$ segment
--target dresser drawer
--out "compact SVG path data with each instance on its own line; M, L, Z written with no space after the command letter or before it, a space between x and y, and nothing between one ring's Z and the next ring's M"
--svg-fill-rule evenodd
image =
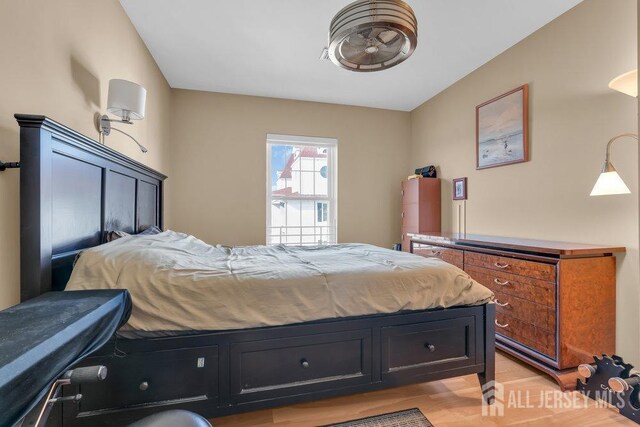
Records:
M277 395L290 395L295 388L302 393L337 387L361 384L371 382L371 330L367 329L310 336L292 337L286 338L238 343L232 344L230 350L231 369L230 374L231 392L237 402L257 400L267 397L272 398Z
M536 351L555 359L556 355L555 344L555 333L547 331L527 323L508 314L502 313L496 313L496 333L509 338Z
M391 380L395 377L409 376L416 372L424 372L425 368L433 366L435 370L452 369L483 362L476 361L475 346L475 318L471 316L444 321L437 321L395 326L383 327L381 332L382 346L382 370L383 380L387 379Z
M96 411L120 409L133 406L155 404L161 402L165 404L202 400L210 400L212 407L216 405L218 394L218 346L179 350L157 351L150 353L132 353L122 357L104 357L87 359L86 365L106 365L108 373L107 378L100 382L79 385L79 391L83 396L79 403L67 405L74 413L77 409L80 418L83 413Z
M509 315L527 323L554 333L556 324L555 314L555 310L543 305L537 304L528 300L517 297L512 295L508 295L498 291L494 291L496 300L496 311L498 315Z
M464 267L464 252L461 250L415 242L413 244L413 253L425 257L437 257L461 269Z
M479 253L469 251L465 251L465 265L472 265L496 271L500 271L542 280L556 282L556 269L554 264L550 264L520 259Z
M556 287L555 283L530 278L500 271L487 269L466 264L464 269L472 278L493 291L494 293L499 292L508 295L512 295L529 301L555 309L556 305Z

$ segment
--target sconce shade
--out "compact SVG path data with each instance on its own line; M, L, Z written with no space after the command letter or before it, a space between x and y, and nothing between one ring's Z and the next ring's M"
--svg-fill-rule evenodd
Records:
M119 117L124 121L129 121L130 119L139 120L143 119L145 114L146 96L146 89L138 84L126 80L118 79L113 79L109 81L109 86L107 107L107 111L112 114Z
M603 170L593 188L589 196L615 195L618 194L627 194L631 193L629 189L619 175L616 170L610 162L606 162Z
M613 79L609 84L609 88L613 89L631 96L636 97L638 96L638 80L637 69L635 69L619 76Z

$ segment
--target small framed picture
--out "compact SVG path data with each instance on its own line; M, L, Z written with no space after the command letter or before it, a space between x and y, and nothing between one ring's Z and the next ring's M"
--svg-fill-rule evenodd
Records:
M453 180L453 200L467 200L467 177L462 178L457 178Z

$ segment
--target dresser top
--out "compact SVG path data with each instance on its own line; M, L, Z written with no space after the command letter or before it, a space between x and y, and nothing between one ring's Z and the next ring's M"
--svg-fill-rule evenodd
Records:
M469 234L453 233L443 233L413 234L409 234L411 240L454 245L481 247L546 254L561 257L570 257L596 255L619 253L627 251L625 247L620 247L575 243L541 240Z

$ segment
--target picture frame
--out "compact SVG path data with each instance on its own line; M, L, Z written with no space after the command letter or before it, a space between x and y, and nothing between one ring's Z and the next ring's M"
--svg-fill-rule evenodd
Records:
M453 200L467 200L467 177L462 177L464 178L459 178L453 179Z
M483 169L525 162L529 160L528 115L528 84L525 84L479 105L476 108L476 169Z

